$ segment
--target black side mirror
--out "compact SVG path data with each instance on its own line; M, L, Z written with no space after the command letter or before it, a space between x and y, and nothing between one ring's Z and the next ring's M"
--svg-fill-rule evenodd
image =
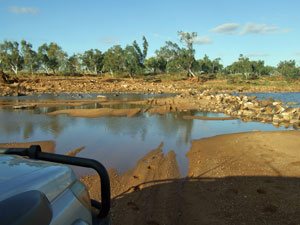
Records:
M0 225L31 225L35 224L40 225L49 225L51 221L52 217L52 209L50 203L44 193L34 190L33 191L29 191L18 194L1 201L0 202Z

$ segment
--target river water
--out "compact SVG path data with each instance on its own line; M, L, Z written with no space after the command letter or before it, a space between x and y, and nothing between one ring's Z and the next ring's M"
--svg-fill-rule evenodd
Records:
M263 100L261 99L265 100L271 98L275 100L281 101L285 103L287 106L294 107L300 107L300 92L286 92L284 93L278 92L274 93L246 93L246 95L251 96L257 96L258 99Z
M103 163L107 168L115 168L120 172L124 172L133 167L138 160L151 150L163 143L163 151L166 153L171 150L175 151L182 175L187 174L188 166L188 161L185 155L190 148L192 140L223 134L252 131L267 131L293 129L281 127L277 128L270 124L265 124L257 122L243 122L239 120L212 121L204 120L189 120L183 119L183 115L191 115L191 113L171 113L164 115L155 115L143 114L139 116L130 118L122 117L86 118L71 117L64 115L54 116L50 116L39 110L16 110L0 109L0 143L15 142L24 142L48 140L54 140L56 143L56 152L63 154L73 149L83 146L86 147L77 156L96 159ZM226 116L222 114L210 113L192 112L192 115L199 115L215 117ZM6 99L12 102L17 98ZM134 97L137 98L146 98L147 96ZM22 101L26 101L26 97L23 97ZM56 96L49 96L53 99Z

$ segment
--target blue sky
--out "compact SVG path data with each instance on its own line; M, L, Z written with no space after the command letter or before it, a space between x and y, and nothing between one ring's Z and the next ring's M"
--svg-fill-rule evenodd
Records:
M169 40L180 43L176 31L198 32L195 48L197 58L201 58L206 54L212 58L221 57L224 64L228 65L237 59L240 54L244 54L254 60L263 59L270 65L277 65L279 61L293 59L300 65L300 1L296 0L169 0L92 0L88 1L74 0L0 0L0 41L7 40L28 40L36 48L43 43L53 41L59 43L68 54L81 52L93 48L103 51L116 44L124 46L136 40L140 43L144 34L149 41L149 56L154 55L154 51L164 45L165 41Z

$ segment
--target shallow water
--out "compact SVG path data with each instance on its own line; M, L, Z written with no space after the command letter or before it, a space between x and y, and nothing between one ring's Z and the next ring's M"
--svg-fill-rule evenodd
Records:
M65 115L55 116L49 116L41 112L29 110L17 111L5 109L0 109L0 142L23 142L47 140L54 140L56 143L56 153L63 153L85 145L85 149L78 154L78 156L96 159L103 163L107 168L116 168L119 172L123 172L134 166L137 161L152 149L154 149L163 142L163 149L165 153L171 150L175 150L182 175L187 174L188 166L188 161L185 155L190 148L192 140L216 135L257 130L265 131L276 130L285 130L286 128L277 128L270 124L266 124L255 122L243 122L239 120L215 121L193 120L187 120L183 119L183 115L192 115L218 117L226 116L222 114L194 112L190 113L170 113L162 116L145 114L132 118L122 117L86 118L69 117Z
M279 93L246 93L246 95L251 96L257 96L258 99L263 100L263 99L265 100L270 98L281 101L287 104L287 106L294 107L300 107L300 92L289 92L283 93L277 92Z

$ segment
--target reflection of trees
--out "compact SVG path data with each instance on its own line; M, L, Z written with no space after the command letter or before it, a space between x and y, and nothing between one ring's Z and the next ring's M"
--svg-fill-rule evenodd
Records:
M70 125L71 125L74 118L63 116L49 116L41 114L36 114L31 111L23 111L19 112L11 111L2 111L0 114L1 125L0 128L0 136L16 136L21 133L24 139L33 136L34 131L39 130L49 132L49 131L57 137L61 134L60 133Z
M24 127L23 134L23 138L26 139L32 136L34 131L34 127L32 123L25 122Z
M74 125L74 122L80 121L78 122L85 127L101 127L106 129L108 135L127 135L136 138L138 138L143 141L147 138L152 138L150 135L161 136L161 141L172 138L178 144L189 144L193 125L193 120L188 120L182 119L183 114L188 114L186 113L171 113L160 116L156 115L150 116L147 114L143 114L139 116L130 118L124 117L109 117L89 119L91 118L82 119L66 116L50 116L43 114L36 114L36 112L30 111L0 111L0 117L1 121L0 132L0 136L9 136L16 137L21 134L24 139L32 137L34 134L39 136L39 132L50 133L56 138L67 128Z
M177 141L182 142L186 144L190 142L190 139L193 126L193 120L186 120L182 118L183 113L170 113L165 115L159 116L155 115L150 117L148 114L144 114L137 117L130 118L122 117L109 117L101 118L97 121L89 119L86 119L85 122L87 125L92 127L99 126L100 121L101 126L104 126L110 134L119 135L125 134L134 137L139 136L141 140L145 140L150 131L158 132L163 135L161 139L174 137ZM177 135L179 134L181 135L178 141ZM156 128L153 131L152 127Z
M179 131L182 135L183 133L182 140L178 139L179 142L183 141L187 145L190 141L191 134L193 126L193 120L186 120L181 117L184 115L186 115L186 113L170 113L163 116L157 116L157 124L162 131L170 137L175 136Z

